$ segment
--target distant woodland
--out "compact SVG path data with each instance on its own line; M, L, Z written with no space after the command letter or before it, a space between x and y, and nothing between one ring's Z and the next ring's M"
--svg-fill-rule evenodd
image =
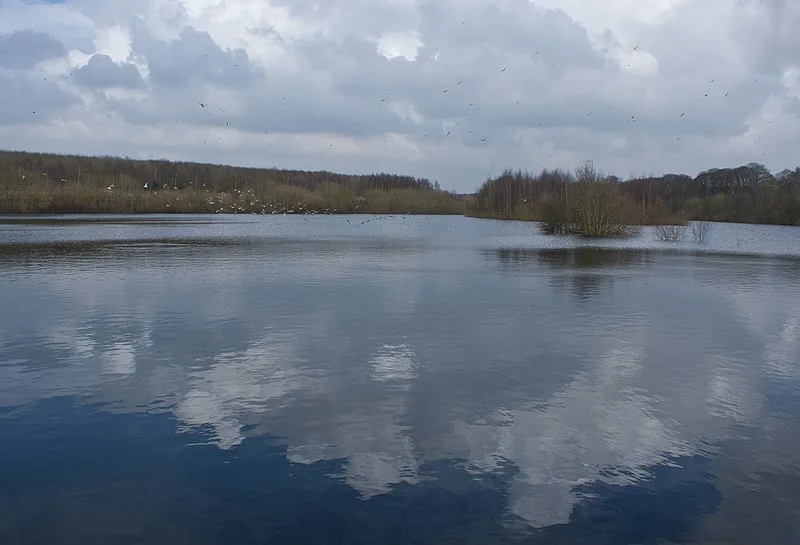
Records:
M128 158L73 156L20 152L0 151L0 214L153 213L385 213L464 214L466 198L439 189L438 184L425 179L388 174L346 175L323 172L249 168L158 160L136 160Z
M507 171L485 182L473 196L444 191L427 179L389 174L347 175L324 172L234 167L220 165L108 157L91 157L0 151L0 214L137 213L367 213L465 214L478 217L542 221L549 232L578 232L582 234L604 234L589 224L626 225L679 224L694 220L800 225L800 168L772 174L764 165L753 163L737 167L708 169L694 177L678 174L625 180L600 172L589 162L573 171L544 170L537 174L524 171Z
M597 171L590 162L571 172L556 170L544 170L537 174L521 171L505 171L499 177L486 180L469 204L468 214L481 217L545 221L555 233L575 221L576 206L586 204L591 212L610 215L614 224L637 225L678 224L691 220L792 225L800 225L800 168L772 173L762 164L753 163L732 168L716 168L703 171L693 178L687 175L675 174L625 180Z

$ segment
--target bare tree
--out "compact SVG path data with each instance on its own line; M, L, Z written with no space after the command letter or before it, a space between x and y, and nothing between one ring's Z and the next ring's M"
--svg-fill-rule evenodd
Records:
M676 225L658 225L651 227L651 231L655 238L661 241L668 242L677 242L685 239L686 226Z
M592 161L588 161L576 169L575 176L576 181L573 185L574 197L571 204L575 222L575 231L580 235L595 237L618 236L631 236L637 233L638 229L635 225L635 206L631 200L621 192L620 185L615 179L596 169Z
M711 223L704 221L695 221L690 223L690 227L691 233L694 241L700 243L706 242L708 236L711 229Z

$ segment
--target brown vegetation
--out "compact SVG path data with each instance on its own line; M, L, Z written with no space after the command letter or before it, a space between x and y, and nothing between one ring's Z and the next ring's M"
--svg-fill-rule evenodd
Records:
M694 241L699 243L706 242L710 233L711 229L711 223L704 221L693 221L690 226L690 230Z
M651 227L651 231L654 237L658 240L666 242L677 242L685 239L686 225L659 225Z
M0 152L0 214L147 213L353 213L464 214L466 199L438 189L438 184L423 179L385 174L350 176L330 173L229 167L216 165L162 161L144 161L107 157L87 157L11 152Z
M607 230L592 228L592 224L597 218L605 225L628 225L621 231L630 232L630 226L645 225L684 225L691 220L800 225L800 168L773 175L762 165L752 164L730 169L712 169L701 173L694 179L685 175L668 174L660 177L640 178L622 181L615 177L595 172L590 163L573 173L557 170L544 170L537 175L521 171L506 171L499 177L487 180L476 193L468 208L468 214L477 217L541 221L543 231L550 233L601 232ZM707 226L698 236L704 241L709 230ZM583 211L579 217L575 215L579 209Z
M543 232L595 236L629 235L642 225L684 225L690 220L800 225L800 168L772 175L763 165L753 163L736 168L710 169L694 177L673 174L624 181L596 171L589 162L574 173L557 170L543 170L540 174L506 171L496 178L487 180L474 195L460 195L439 190L438 184L425 179L386 174L354 175L287 170L247 168L156 160L145 161L108 157L87 157L0 151L0 214L79 213L381 213L460 214L489 218L541 221ZM707 238L708 225L691 223L692 236L701 242Z
M486 184L474 199L474 209L482 205L490 209L492 203L501 209L505 206L506 213L499 216L509 219L519 219L538 220L542 231L548 234L575 234L592 237L623 236L633 235L648 218L647 210L639 207L622 189L620 181L597 170L590 161L576 170L574 176L559 171L543 172L539 182L526 180L520 176L509 175L504 181L512 188L510 200L500 184ZM483 214L489 218L492 214ZM535 183L542 183L536 188Z

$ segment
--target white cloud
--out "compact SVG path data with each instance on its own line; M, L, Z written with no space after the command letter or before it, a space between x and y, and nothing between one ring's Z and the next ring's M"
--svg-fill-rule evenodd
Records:
M87 0L50 4L6 0L0 6L0 70L10 107L0 120L0 148L181 158L251 165L360 172L395 171L437 179L446 187L469 190L507 165L536 170L544 166L570 167L589 157L615 173L697 171L714 166L764 162L775 171L795 166L800 129L800 78L796 64L800 12L796 3L716 0L648 2L613 0L602 4L585 0L348 1L155 0L107 2ZM72 73L100 54L119 66L116 75L94 68L94 78L74 79ZM92 128L75 134L62 130L65 125ZM226 127L225 138L210 137L220 127ZM97 126L98 119L114 125L114 131ZM143 84L136 83L132 66L141 74ZM109 131L125 137L107 139Z
M370 363L370 376L375 380L381 382L403 382L408 381L416 377L416 370L417 366L415 353L412 347L405 345L384 345L380 350L373 358Z
M130 29L115 25L98 29L94 40L95 54L106 55L110 57L115 63L121 63L129 59L132 54Z
M312 386L313 382L297 368L297 359L292 342L285 339L270 338L239 353L225 353L214 356L215 363L208 369L191 375L189 391L176 409L177 416L188 425L211 425L214 430L216 444L223 449L231 448L244 440L241 430L244 417L267 412L280 400L294 391Z
M397 57L402 57L409 61L413 61L417 59L419 48L424 45L416 31L405 33L388 33L381 36L376 42L378 52L390 60Z
M782 81L788 92L793 98L800 99L800 67L793 65L786 69L782 77Z
M103 355L105 359L105 369L109 374L116 375L131 375L135 373L136 367L136 351L133 345L128 342L122 342L116 344L106 351Z

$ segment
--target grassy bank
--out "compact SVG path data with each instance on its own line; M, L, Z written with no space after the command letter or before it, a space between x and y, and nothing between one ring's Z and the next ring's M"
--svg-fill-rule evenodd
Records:
M792 225L800 225L800 168L772 175L763 165L751 164L733 168L711 169L695 176L669 174L659 177L637 178L624 181L599 171L589 162L572 172L545 169L539 174L507 171L485 182L474 195L459 195L440 190L437 183L421 178L388 174L346 175L327 172L248 168L158 160L147 161L110 157L87 157L0 151L0 214L161 213L315 213L462 214L484 218L540 221L543 232L604 236L633 235L642 225L684 225L691 220Z
M156 190L138 188L98 187L70 185L29 184L24 187L0 189L0 214L80 214L201 213L205 214L224 213L270 214L277 213L359 213L464 214L465 207L463 200L453 198L446 193L407 188L403 189L370 190L359 193L334 184L320 186L313 190L277 184L218 192L208 189L181 189L163 188Z
M65 156L11 152L0 152L0 214L163 213L358 213L465 214L466 199L440 190L426 179L384 174L349 176L330 173L229 167L216 165L162 161L140 161L122 158Z

